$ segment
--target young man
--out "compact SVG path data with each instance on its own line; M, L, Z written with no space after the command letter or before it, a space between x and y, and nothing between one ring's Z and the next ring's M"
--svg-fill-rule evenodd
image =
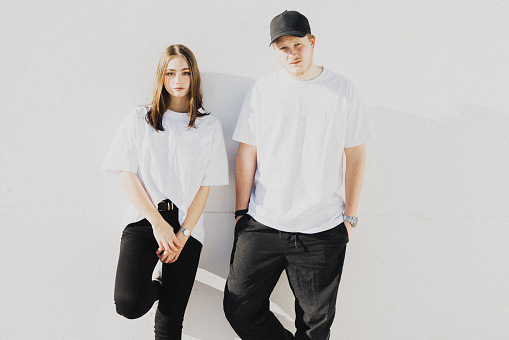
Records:
M352 229L357 223L356 213L364 175L365 143L375 139L369 117L356 89L349 80L313 63L315 40L306 17L295 11L286 11L272 19L270 27L271 43L283 69L257 81L246 97L233 137L239 144L236 163L236 224L230 271L225 288L224 305L225 314L233 328L242 339L278 340L283 339L328 339L335 312L336 298L342 271L346 247ZM295 338L269 310L269 297L284 269L295 298L296 330ZM345 180L345 199L339 194L343 181L343 150L346 157Z

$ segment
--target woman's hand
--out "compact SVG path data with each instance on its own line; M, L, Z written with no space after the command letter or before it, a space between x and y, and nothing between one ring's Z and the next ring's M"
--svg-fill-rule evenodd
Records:
M176 261L177 261L182 250L188 238L188 237L183 234L182 232L179 232L175 235L177 239L182 245L182 247L180 247L178 251L165 250L160 247L157 251L156 253L159 259L164 263L172 263Z
M181 250L180 250L176 252L167 251L160 249L158 249L158 251L156 253L161 262L166 263L171 263L176 262L181 252Z
M178 259L182 249L190 236L186 236L179 230L175 235L171 226L166 223L169 228L167 231L165 226L161 227L166 231L167 238L172 242L163 243L158 237L159 231L158 226L153 224L154 235L159 245L159 248L156 253L159 259L164 263L173 263ZM189 208L185 219L181 227L192 232L202 213L208 196L209 190L209 186L201 186L195 196ZM159 220L159 224L163 225L163 221ZM171 237L167 236L171 231ZM162 236L161 239L165 239Z
M156 240L159 246L158 251L178 252L182 249L184 245L182 243L176 236L171 225L161 218L156 224L152 225L153 233Z
M120 179L123 187L130 201L138 210L150 223L152 227L154 236L159 246L158 252L160 253L164 251L171 252L177 252L181 250L184 244L178 240L173 230L172 226L165 221L151 200L136 173L121 171L120 174Z

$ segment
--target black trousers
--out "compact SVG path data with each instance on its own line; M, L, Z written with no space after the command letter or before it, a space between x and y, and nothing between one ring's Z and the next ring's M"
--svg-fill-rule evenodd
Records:
M183 319L194 282L198 266L202 244L191 236L188 240L177 261L170 264L162 264L163 283L162 287L158 282L152 280L152 274L158 259L156 253L158 245L153 235L152 227L147 220L143 220L130 224L124 229L121 240L119 257L116 276L114 296L117 312L124 317L131 319L139 318L148 312L156 300L159 300L158 308L155 319L155 339L181 339ZM161 215L173 228L176 233L180 227L178 220L178 209L171 211L160 211Z
M348 238L347 230L343 223L330 230L314 234L280 232L256 221L250 215L245 215L238 222L235 228L235 235L230 264L230 270L225 288L224 309L226 317L237 334L244 340L329 339L331 326L334 319L336 299L341 276ZM295 336L285 329L269 308L269 298L283 270L285 271L291 288L295 297L296 327Z

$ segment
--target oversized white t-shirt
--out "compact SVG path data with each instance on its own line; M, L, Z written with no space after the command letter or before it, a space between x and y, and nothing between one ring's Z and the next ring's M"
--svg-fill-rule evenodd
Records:
M103 170L118 174L121 170L136 173L155 206L161 201L168 198L179 208L179 221L181 225L185 219L188 209L201 186L214 186L227 185L229 181L227 159L224 139L220 122L216 117L209 115L197 118L195 122L196 128L188 128L189 114L176 112L168 110L164 114L162 124L165 130L157 132L154 128L145 121L147 107L141 106L131 111L122 123L116 135L113 140L102 166ZM131 203L124 216L122 227L145 218ZM204 238L203 217L200 218L192 232L192 236L203 244Z
M258 221L268 226L282 231L308 233L316 233L330 229L341 223L344 204L340 191L343 181L343 149L360 145L376 139L368 113L357 91L351 81L342 76L324 68L319 76L309 81L299 81L294 79L283 69L258 80L247 95L238 120L233 139L257 147L257 166L254 183L249 204L249 214Z

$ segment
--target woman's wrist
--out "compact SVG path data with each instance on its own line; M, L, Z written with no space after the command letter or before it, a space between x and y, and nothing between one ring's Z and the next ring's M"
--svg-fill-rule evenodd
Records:
M151 225L152 227L152 229L159 229L169 224L169 223L165 221L163 217L160 214L159 217L156 217L152 219L147 219Z
M183 244L181 245L185 245L187 241L190 237L190 236L191 235L187 236L182 232L182 230L179 230L176 234L177 239Z

